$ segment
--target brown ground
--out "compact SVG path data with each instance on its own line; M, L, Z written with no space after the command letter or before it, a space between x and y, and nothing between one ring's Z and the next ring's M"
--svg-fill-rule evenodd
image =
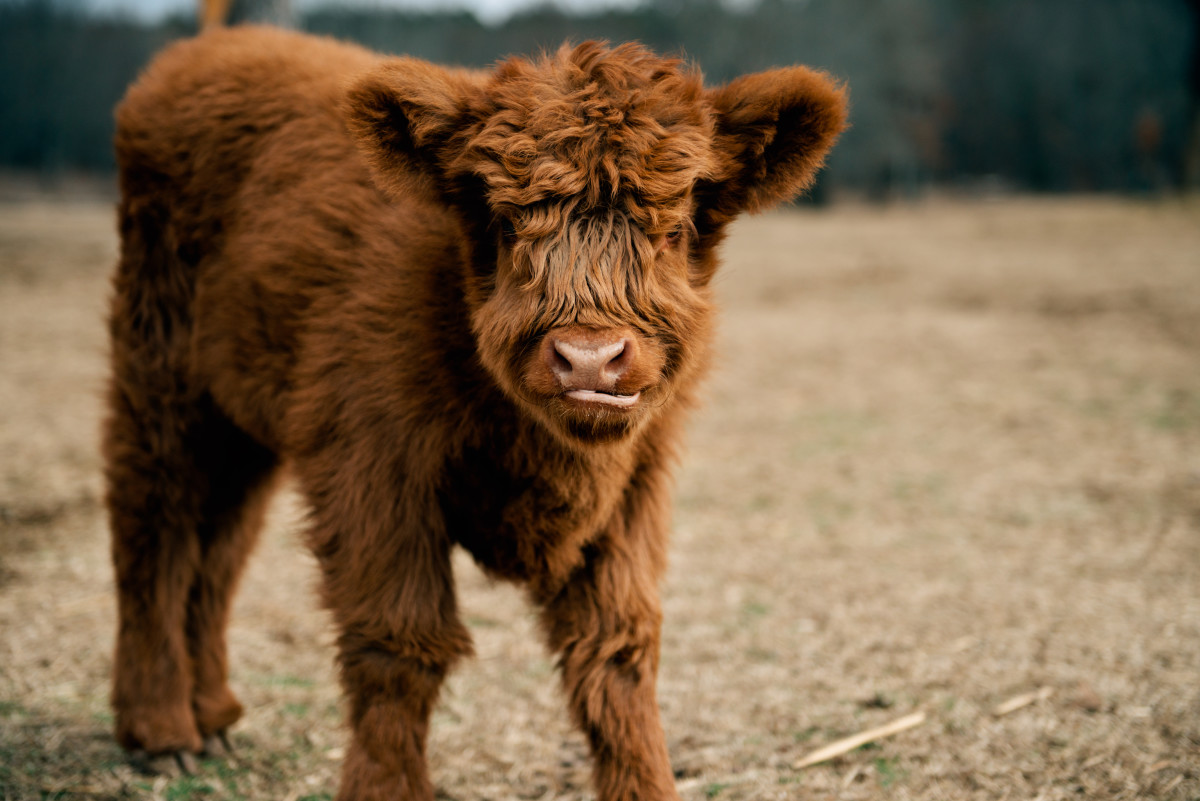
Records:
M1200 799L1200 204L1092 199L950 203L781 214L745 221L728 244L721 360L679 481L673 565L667 584L660 701L685 799ZM110 738L106 694L114 623L96 444L103 370L105 277L116 245L106 204L41 196L0 206L0 798L327 799L333 793L342 736L327 617L313 605L314 565L298 544L296 499L284 498L242 590L231 633L234 683L250 711L234 733L237 762L205 761L194 778L135 774ZM463 559L459 583L480 656L453 676L437 713L430 751L435 780L445 799L588 799L585 747L567 725L553 673L519 591L487 582ZM796 771L794 762L820 745L919 709L929 714L925 725L815 767ZM997 703L1043 687L1054 694L1005 716L992 714Z

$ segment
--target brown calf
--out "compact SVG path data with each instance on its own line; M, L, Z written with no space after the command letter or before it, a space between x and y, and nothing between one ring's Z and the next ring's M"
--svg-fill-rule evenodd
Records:
M224 633L232 594L279 467L287 463L312 510L308 540L322 568L324 599L339 625L340 666L352 730L339 799L433 799L424 753L429 716L444 676L472 647L456 608L449 553L460 544L490 573L525 585L559 661L570 708L592 746L599 799L677 799L655 698L670 481L684 411L708 359L716 247L733 217L787 199L808 185L844 123L844 94L827 77L799 66L748 76L719 89L704 89L698 73L632 45L609 49L591 42L534 60L510 59L488 72L455 71L296 34L247 28L212 32L167 49L132 88L118 110L121 251L111 315L112 371L104 451L120 611L113 696L117 737L125 747L156 753L194 753L236 721L242 709L228 686Z

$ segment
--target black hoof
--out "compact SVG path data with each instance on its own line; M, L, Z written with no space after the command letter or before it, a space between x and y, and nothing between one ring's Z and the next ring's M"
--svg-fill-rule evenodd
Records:
M189 751L180 751L173 754L182 775L193 775L197 773L198 769L198 765L195 755Z
M221 731L217 733L209 736L205 740L202 755L208 757L233 759L237 756L226 731Z
M154 776L167 776L171 777L196 774L198 767L195 755L189 751L180 751L163 754L151 754L143 749L135 749L129 753L129 761L132 767L143 775Z

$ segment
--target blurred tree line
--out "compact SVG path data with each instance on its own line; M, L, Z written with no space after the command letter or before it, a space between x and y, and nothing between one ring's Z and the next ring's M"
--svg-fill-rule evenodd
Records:
M879 197L910 194L932 185L1051 191L1158 191L1184 185L1200 166L1200 2L1196 0L766 0L733 8L717 0L648 0L636 9L572 17L550 6L518 15L497 26L486 26L464 11L434 14L346 5L326 5L298 16L298 28L358 41L385 52L411 54L441 62L481 67L509 54L551 49L565 39L639 40L661 52L681 53L701 65L710 84L750 71L798 62L821 67L849 82L853 126L836 150L821 190L845 188ZM192 19L172 19L152 26L126 18L89 15L73 0L0 0L0 167L49 171L111 169L111 109L142 65L169 40L195 33Z

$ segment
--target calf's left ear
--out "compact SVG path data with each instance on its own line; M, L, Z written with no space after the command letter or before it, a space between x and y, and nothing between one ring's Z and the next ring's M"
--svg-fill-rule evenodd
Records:
M468 100L476 88L468 74L444 69L417 59L396 57L358 80L348 89L343 102L343 113L347 125L380 188L396 196L417 189L438 191L446 163L452 157L451 144L454 135L464 129Z
M721 176L713 186L709 211L717 217L713 222L724 222L743 211L757 212L791 198L810 186L841 131L846 127L847 103L846 89L824 72L798 66L751 74L709 92L709 100L716 114L714 148L722 163Z

